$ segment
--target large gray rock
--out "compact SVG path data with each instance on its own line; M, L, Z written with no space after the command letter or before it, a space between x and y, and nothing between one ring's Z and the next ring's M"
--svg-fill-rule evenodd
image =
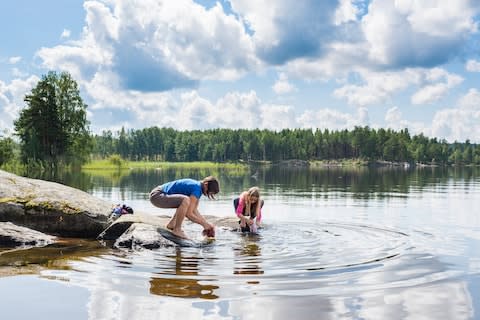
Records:
M95 238L106 227L112 204L100 199L80 190L56 183L22 177L0 170L0 221L9 221L15 224L52 235L68 237Z

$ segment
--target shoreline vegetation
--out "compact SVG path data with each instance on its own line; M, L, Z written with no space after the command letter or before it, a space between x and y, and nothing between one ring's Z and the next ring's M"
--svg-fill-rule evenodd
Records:
M122 130L117 133L106 131L99 135L92 135L87 143L79 142L73 145L83 145L86 149L79 153L69 152L79 156L42 154L34 152L37 140L15 141L10 138L0 138L0 168L12 172L39 172L69 169L94 171L106 170L153 169L184 169L225 170L236 171L239 175L247 168L253 166L271 166L320 168L339 167L345 168L368 167L465 167L480 166L480 144L468 141L450 143L421 135L411 136L407 129L396 132L391 130L356 127L351 131L346 130L338 131L297 129L276 131L264 130L223 129L180 131L169 128L152 127L139 130ZM48 144L42 147L46 150L57 150L57 146Z
M125 160L115 154L107 159L94 159L83 165L78 167L57 167L57 169L71 171L69 170L90 172L95 175L107 175L134 170L191 170L189 169L214 171L223 170L227 171L231 174L238 175L249 174L252 167L271 167L276 166L288 168L334 169L333 168L351 169L366 168L382 168L403 169L449 167L480 167L478 164L456 164L422 163L400 162L377 160L370 161L365 159L354 158L350 159L310 160L293 159L276 161L254 160L247 161L242 160L227 162L200 161L184 162L154 161L145 161ZM42 166L31 166L19 163L11 163L0 166L1 169L15 174L28 176L29 172L35 176L38 172L49 172L49 169Z
M459 166L457 165L445 165L433 163L419 163L399 162L385 161L381 160L371 161L360 159L317 160L308 161L304 160L294 159L278 161L246 161L240 160L236 162L217 162L205 161L183 162L144 161L134 161L124 160L115 156L113 159L101 159L93 160L82 166L82 170L90 171L101 170L123 170L146 169L220 169L240 171L246 171L252 166L260 167L265 166L300 167L321 168L327 168L340 167L344 168L367 167L395 167L407 169L417 167L438 167ZM461 165L466 167L476 165Z
M113 159L101 159L99 160L93 160L90 162L83 165L81 170L117 170L146 169L171 169L169 168L178 169L186 168L209 169L215 168L218 169L243 170L249 166L240 162L236 163L232 162L225 163L205 161L185 162L172 162L150 161L134 161L119 159L111 160Z

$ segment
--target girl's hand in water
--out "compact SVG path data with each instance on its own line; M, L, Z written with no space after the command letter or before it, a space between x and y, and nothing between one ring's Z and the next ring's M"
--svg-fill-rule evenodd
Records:
M245 218L242 217L241 219L240 226L241 227L243 228L246 227L247 223Z

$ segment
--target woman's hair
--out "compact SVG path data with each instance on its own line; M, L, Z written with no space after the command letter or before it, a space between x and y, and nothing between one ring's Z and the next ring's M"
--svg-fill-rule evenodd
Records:
M258 209L259 208L260 208L259 204L261 200L260 197L260 192L259 188L255 186L256 187L252 187L247 190L247 197L246 201L245 212L248 216L252 216L252 211L254 211L255 215L256 216ZM251 203L250 200L251 197L256 197L258 201L254 204Z
M214 194L217 194L220 190L219 184L218 180L214 177L212 176L208 176L202 180L202 183L207 183L206 195L211 199L215 199Z

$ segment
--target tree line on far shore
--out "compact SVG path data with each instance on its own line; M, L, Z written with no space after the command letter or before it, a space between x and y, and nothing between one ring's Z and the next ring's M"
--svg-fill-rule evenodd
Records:
M180 131L175 129L154 127L139 129L121 130L117 132L105 131L100 134L92 134L89 130L89 123L86 118L87 106L80 96L77 82L67 73L48 72L24 99L26 105L15 122L15 132L18 142L10 137L0 138L0 166L23 164L51 168L74 165L79 166L93 159L105 159L113 156L133 161L162 161L179 162L202 161L224 162L237 161L266 161L273 162L294 159L311 161L318 160L358 159L374 162L380 160L398 162L418 163L444 165L480 165L480 145L470 143L470 141L450 143L436 138L428 138L422 134L411 135L407 129L396 131L389 129L377 129L366 127L356 127L352 130L331 131L327 129L284 129L279 131L254 129L219 129Z
M407 129L396 131L389 129L375 129L367 127L356 127L352 130L331 131L327 129L286 129L279 131L266 130L226 129L219 129L180 131L169 128L150 127L136 130L126 130L122 128L119 132L104 131L101 135L93 135L94 143L92 155L97 158L106 158L116 153L126 160L159 161L208 161L221 162L242 160L247 161L269 161L273 162L292 159L312 161L317 160L362 159L368 161L382 160L387 161L446 165L453 164L461 165L480 164L480 145L470 143L467 139L465 143L452 143L434 138L429 138L421 134L412 136Z

